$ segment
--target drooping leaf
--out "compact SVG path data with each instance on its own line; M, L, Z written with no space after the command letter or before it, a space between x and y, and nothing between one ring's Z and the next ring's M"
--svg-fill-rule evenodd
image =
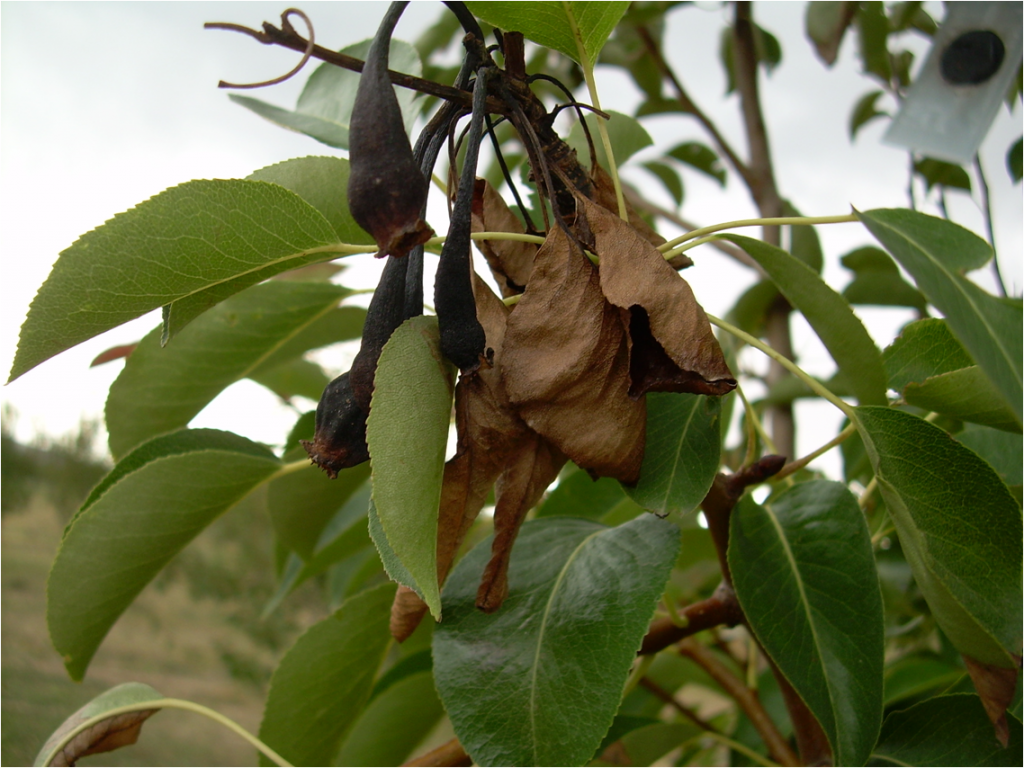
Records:
M854 280L843 289L842 295L851 304L886 306L903 306L910 307L923 311L927 305L927 301L921 293L903 279L895 262L884 250L869 246L855 249L841 257L841 262L844 267L854 272Z
M726 185L727 173L715 151L700 142L689 141L679 144L667 152L667 155L715 180L723 187Z
M528 283L538 248L537 244L506 240L477 240L476 245L484 255L504 297L520 294ZM475 185L471 219L473 232L495 231L519 233L525 231L522 224L491 184L479 179Z
M1024 171L1024 138L1019 139L1008 149L1006 157L1006 163L1009 174L1015 184L1020 182Z
M399 765L412 756L413 750L434 728L445 712L435 690L431 671L423 671L406 677L398 681L372 700L356 723L337 756L335 764L345 766L382 766Z
M634 486L625 486L626 493L638 504L649 511L663 516L668 514L683 515L695 509L707 493L719 468L721 439L720 398L700 395L653 393L648 395L647 412L647 438L643 463L638 483Z
M634 118L619 112L609 111L610 118L606 124L616 163L621 165L637 152L654 143L644 127ZM582 164L590 165L588 144L581 123L577 121L573 126L566 141L575 150ZM597 123L598 117L592 114L585 114L585 119L593 140L598 164L605 168L610 166L598 130Z
M579 31L580 39L589 62L593 64L605 42L629 6L629 2L583 2L574 0L564 3L538 2L466 2L472 13L490 24L503 30L521 32L529 39L544 46L554 49L580 62L580 54L573 27Z
M159 706L113 715L84 730L80 729L86 722L117 709L128 706L143 706L150 702L158 702L164 698L160 693L148 685L133 682L118 685L91 700L63 722L44 743L33 764L37 766L55 765L75 765L78 760L86 756L110 751L136 743L142 723L159 710Z
M374 505L390 546L414 580L409 586L417 589L438 620L441 610L436 557L437 519L454 384L451 365L441 356L436 318L421 316L408 321L396 330L382 352L375 376L375 388L366 432L372 461Z
M278 469L281 463L270 451L235 434L214 430L184 430L151 440L127 455L95 489L68 526L48 579L47 616L51 638L73 679L80 680L98 646L119 616L160 570L204 528Z
M914 278L919 288L933 305L943 312L951 330L1004 396L1021 421L1024 396L1022 373L1024 322L1020 300L1000 300L988 294L965 277L964 273L982 266L992 257L991 248L980 237L950 222L907 210L875 210L857 214L867 228Z
M953 189L960 189L970 192L972 188L970 178L964 168L955 164L930 158L923 158L914 162L914 170L925 182L926 188L929 192L934 186L938 186Z
M855 140L859 130L872 121L880 117L890 117L889 113L878 109L876 105L879 98L883 96L884 92L880 90L875 90L867 93L858 100L851 112L849 124L849 133L851 142Z
M958 419L1019 433L1021 429L1015 415L1001 395L952 334L945 320L931 318L909 324L883 354L890 387L901 392L907 403Z
M511 559L509 596L500 612L490 615L475 610L476 584L488 555L489 542L476 546L459 564L445 585L445 621L436 627L433 645L436 684L460 741L477 763L509 765L582 765L591 758L614 719L626 677L678 552L678 528L649 514L611 530L592 522L569 518L548 518L524 524Z
M684 191L682 179L677 171L666 163L651 161L652 162L643 163L643 167L657 177L672 197L677 206L681 205L684 195Z
M365 464L341 470L335 479L330 479L312 464L274 479L267 488L267 504L271 521L276 535L283 544L307 561L312 557L326 525L366 481L369 475L369 467ZM285 455L285 462L296 462L306 458L305 451L299 446Z
M864 73L873 75L883 83L888 85L892 74L891 62L887 45L889 30L889 21L885 13L884 3L878 0L859 3L856 15L856 23L859 40L859 52Z
M329 312L349 291L330 284L271 281L251 288L226 300L189 325L166 347L161 346L161 329L157 328L146 336L128 359L123 370L109 389L105 412L111 452L116 458L153 436L184 427L227 386L249 375L288 341Z
M11 380L66 349L157 308L173 305L168 336L220 301L279 272L327 258L321 250L339 241L337 234L323 215L293 192L265 182L234 180L192 181L167 190L92 230L63 252L33 302L21 332L19 347L11 373Z
M815 273L801 261L781 250L761 241L730 233L724 237L738 244L764 268L783 294L805 317L831 355L860 402L866 404L882 404L886 402L886 382L880 353L858 317L852 311L847 303Z
M1021 513L1016 501L990 466L935 425L896 409L859 407L855 420L874 469L882 495L897 529L902 550L939 625L960 652L986 664L1011 667L1010 654L1021 655Z
M1022 763L1022 727L1019 719L1010 716L1010 744L1004 749L993 735L992 726L978 697L972 694L959 693L935 697L916 704L907 709L894 712L887 717L873 756L887 763L906 766L927 766L946 765L969 766L1016 766Z
M809 2L805 17L805 32L813 43L819 58L830 68L834 63L846 31L853 19L857 5L852 2Z
M394 585L384 584L350 598L333 614L307 630L283 658L273 675L259 734L262 740L295 765L330 765L344 739L365 709L378 670L390 642L388 631L388 611L395 592Z
M758 640L810 709L826 733L838 765L864 765L875 742L882 718L883 611L867 527L855 498L842 484L826 481L812 481L791 487L762 507L746 497L733 511L728 555L737 597Z
M255 98L229 93L231 100L278 125L307 135L326 145L348 150L349 127L355 95L359 80L359 73L324 62L310 75L293 111L280 108ZM418 77L423 73L419 54L411 44L392 39L390 50L389 69ZM407 131L411 131L421 103L415 90L395 88ZM365 60L371 41L366 40L341 49L340 53Z

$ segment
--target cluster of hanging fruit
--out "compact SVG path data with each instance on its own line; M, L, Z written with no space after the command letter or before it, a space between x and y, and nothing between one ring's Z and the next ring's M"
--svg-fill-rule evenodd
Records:
M551 116L531 91L523 64L521 35L497 35L506 68L495 66L478 24L462 3L446 3L464 25L467 52L454 86L473 94L470 124L464 138L466 149L437 273L434 299L443 354L461 371L455 394L457 453L445 466L438 523L438 582L444 580L466 532L494 488L496 501L492 556L481 581L476 604L484 611L497 611L506 595L509 554L522 521L569 459L596 477L608 476L628 484L637 482L645 448L646 392L683 392L722 395L736 386L706 317L687 284L655 248L664 241L630 210L628 222L618 216L611 178L594 162L588 172L551 128ZM312 460L330 475L367 460L366 429L376 365L385 342L404 320L423 313L423 245L434 233L424 220L428 183L438 152L466 110L453 102L445 102L411 147L387 70L391 35L406 3L392 3L369 50L357 92L350 129L349 207L355 220L372 235L386 264L367 313L361 348L350 370L327 386L318 405L314 441L303 443ZM527 231L545 236L543 245L487 239L479 244L506 302L474 274L471 259L472 231L523 232L524 227L492 187L475 176L480 141L496 103L520 136L541 198L545 227L536 230L524 209ZM427 609L413 590L401 588L392 611L392 633L401 640L410 634Z

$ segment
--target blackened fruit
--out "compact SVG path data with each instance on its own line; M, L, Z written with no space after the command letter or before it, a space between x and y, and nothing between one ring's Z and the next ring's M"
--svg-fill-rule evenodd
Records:
M347 195L350 210L356 222L373 236L379 249L378 255L404 256L413 248L431 237L434 231L420 218L428 194L428 183L415 160L403 123L401 111L388 74L388 59L391 35L406 3L393 3L381 24L369 50L355 98L349 132L350 172Z
M313 441L301 441L312 461L334 479L339 471L359 464L369 459L365 436L368 411L360 406L352 392L350 374L346 372L331 382L325 389L316 410L316 429Z
M441 255L435 281L435 307L438 317L441 352L465 374L478 370L485 352L486 340L484 331L477 317L471 277L471 218L476 166L481 138L487 87L487 69L480 69L474 89L473 112L467 139L467 148L455 203L452 210L450 227Z

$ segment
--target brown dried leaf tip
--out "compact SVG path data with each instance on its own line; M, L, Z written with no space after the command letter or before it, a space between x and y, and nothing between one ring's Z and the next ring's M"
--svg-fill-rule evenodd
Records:
M415 247L426 242L435 233L421 217L427 197L428 183L415 160L387 68L391 36L405 3L394 3L385 16L369 50L355 98L349 132L350 172L347 194L350 211L355 221L373 236L379 250L378 255L404 256Z

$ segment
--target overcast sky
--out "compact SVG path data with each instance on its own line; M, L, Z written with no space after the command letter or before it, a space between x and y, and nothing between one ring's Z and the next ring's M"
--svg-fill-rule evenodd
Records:
M298 54L264 46L238 34L201 29L204 21L232 21L257 28L264 19L277 23L284 3L222 2L71 3L7 2L0 4L0 106L2 197L0 220L4 265L0 325L0 355L8 371L28 304L59 254L86 231L170 186L195 178L240 178L263 166L302 155L339 153L306 137L277 128L229 101L217 81L256 82L291 69ZM867 126L851 146L846 128L852 104L875 85L858 73L853 36L847 37L834 71L819 63L803 35L804 3L757 3L755 18L783 42L783 63L761 86L781 192L808 216L846 213L851 208L906 207L906 152L881 145L884 120ZM20 412L19 434L26 437L35 429L54 435L76 428L80 418L100 417L107 389L121 364L88 369L89 361L107 347L137 340L159 321L153 314L103 335L41 365L4 389L2 397ZM743 156L745 145L735 97L724 98L725 82L716 54L725 11L716 4L703 3L671 14L666 48L685 86ZM1006 285L1019 296L1022 284L1021 186L1010 185L1004 165L1005 149L1022 133L1019 107L1011 116L1004 107L981 150L996 212L996 239ZM226 428L267 443L279 443L296 415L256 385L242 381L200 415L192 425ZM320 44L337 49L373 35L385 3L305 2ZM697 266L685 272L699 299L712 314L724 314L752 275L706 247L693 253ZM742 186L733 177L725 191L690 173L682 214L702 224L757 215ZM838 289L850 278L837 257L872 240L858 224L819 228L827 256L826 279ZM658 144L635 159L651 159L680 141L708 139L692 121L659 117L643 121ZM602 106L630 114L640 99L629 78L616 71L598 68ZM440 3L414 1L399 24L396 36L412 40L441 13ZM808 369L827 375L831 363L799 320L796 324L797 349ZM883 345L908 316L895 310L868 311L871 334ZM965 194L950 195L952 217L976 232L985 231L977 205ZM289 82L251 95L291 109L306 77L302 75ZM359 267L346 275L347 282L373 286L380 266L359 256ZM653 197L663 194L651 177L634 167L624 173ZM928 42L917 37L911 45L922 60ZM800 452L814 448L818 438L802 436ZM431 213L434 229L444 232L445 222ZM987 274L979 273L979 283L991 287Z

